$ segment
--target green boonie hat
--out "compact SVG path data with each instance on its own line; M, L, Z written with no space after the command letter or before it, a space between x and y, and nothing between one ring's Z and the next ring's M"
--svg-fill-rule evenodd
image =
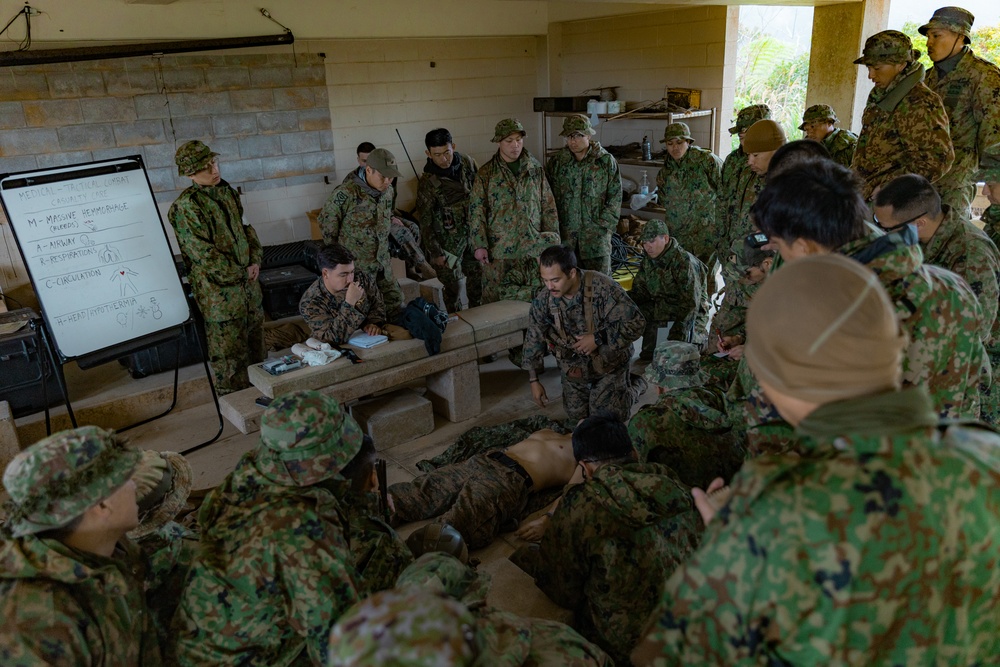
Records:
M137 500L140 522L136 528L128 532L128 537L133 540L139 540L158 531L169 522L173 520L186 503L192 489L192 468L184 456L174 452L161 452L147 450L142 453L141 459L133 475L137 488Z
M516 132L520 132L522 136L527 136L523 126L519 120L515 118L507 118L499 122L495 127L494 137L491 141L494 143L498 143L510 135Z
M47 437L21 452L7 465L2 481L11 499L6 530L14 537L20 537L66 526L91 507L106 499L129 480L141 456L139 451L125 447L115 436L114 432L94 426L85 426L59 432Z
M974 16L971 12L959 7L950 6L936 9L928 23L918 28L918 32L925 36L930 29L944 29L954 32L963 36L965 45L971 43L971 32L974 21Z
M370 152L367 159L366 166L370 167L374 170L379 172L384 178L397 178L403 176L398 168L395 156L389 150L382 148L377 148Z
M467 604L486 599L490 583L489 575L478 572L451 555L439 551L426 553L420 556L400 573L396 582L397 589L409 588L415 590L441 592L454 599L463 601Z
M679 138L685 139L690 142L695 141L691 135L689 126L682 122L675 122L667 125L664 131L664 137L659 143L667 143L670 139Z
M265 477L276 484L286 486L309 486L331 478L340 478L339 472L361 451L362 433L354 419L343 410L337 401L316 391L300 391L277 397L262 415L260 443L257 450L255 467Z
M560 136L568 136L576 132L593 135L597 133L592 127L588 118L583 114L567 117L564 121L562 130Z
M738 112L736 121L734 126L728 129L730 134L736 134L747 129L757 121L771 118L771 112L767 104L758 104L745 107Z
M657 219L651 219L642 228L640 239L643 242L650 241L660 236L665 236L669 235L669 230L665 221Z
M806 123L814 121L825 120L834 123L839 122L836 114L830 105L822 104L817 104L806 109L803 115L802 124L797 128L802 131Z
M390 664L394 667L466 667L474 664L480 651L476 630L476 619L466 606L441 594L412 590L390 590L377 593L348 609L331 629L329 641L329 667L355 667Z
M178 168L178 175L183 176L189 176L205 168L211 160L220 154L212 151L206 144L198 140L192 140L185 143L178 148L175 154L175 163Z
M909 37L900 31L887 30L874 34L866 40L862 56L853 61L856 65L902 64L911 62L919 57L919 53L912 48L912 43Z
M694 344L678 341L665 341L656 346L651 364L645 370L644 377L651 383L667 389L680 389L701 386L707 382L708 378L707 374L700 369L700 355L698 347Z

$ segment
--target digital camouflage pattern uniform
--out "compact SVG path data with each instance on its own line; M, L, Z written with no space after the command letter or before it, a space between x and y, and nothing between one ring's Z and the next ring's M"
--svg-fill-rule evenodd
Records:
M822 143L829 153L832 159L843 166L850 168L857 141L857 135L850 131L839 128L835 128L823 138ZM815 121L823 121L836 124L839 119L831 106L824 104L811 105L805 110L799 130L804 130L807 123Z
M971 288L978 300L982 311L980 337L985 346L992 369L993 379L988 373L979 385L981 400L980 419L991 425L1000 425L1000 391L992 392L991 387L1000 380L1000 321L997 316L1000 303L1000 254L994 242L962 213L963 209L955 209L945 206L944 211L945 219L934 235L926 244L922 244L925 263L943 267L961 276Z
M666 209L665 220L674 237L679 239L703 264L709 265L716 250L719 231L716 218L718 211L718 195L721 185L723 161L709 150L694 145L688 126L683 123L673 123L666 127L662 143L674 138L686 139L689 143L689 148L680 160L675 160L668 152L664 159L664 166L657 172L656 181L659 203Z
M517 522L524 513L532 485L532 480L523 469L518 470L490 456L493 452L475 455L464 461L439 467L410 481L390 485L387 492L392 496L397 520L407 522L436 518L437 522L450 524L462 535L470 549L479 549L489 545L508 523Z
M748 190L759 177L749 169L747 154L740 145L727 156L723 164L718 197L718 208L716 217L719 230L716 241L716 253L720 261L728 257L732 251L732 238L735 226L734 220L738 219ZM771 111L765 103L746 107L739 111L734 126L729 129L730 136L744 132L757 121L771 118Z
M543 247L541 233L546 232L558 237L559 221L555 200L540 163L524 149L516 162L509 164L497 152L477 173L469 199L469 223L472 249L486 248L489 255L489 264L483 265L483 303L489 303L506 299L530 301L541 285L536 258ZM493 142L498 142L517 131L524 132L519 122L509 119L498 123Z
M951 167L955 157L949 130L949 121L940 98L924 84L924 66L917 62L910 62L912 46L908 37L901 32L889 30L878 33L866 41L864 53L854 64L910 63L885 89L874 88L869 94L863 115L862 126L851 167L864 181L862 193L866 201L871 199L875 190L901 175L915 173L923 176L933 183L939 182Z
M145 563L137 547L123 535L110 557L75 549L43 533L64 526L110 496L129 480L140 456L138 451L124 448L110 432L90 425L53 434L19 453L7 467L2 481L11 498L4 508L7 519L0 542L0 608L4 621L0 626L0 662L4 667L65 666L160 666L161 655L156 633L144 596Z
M629 364L632 354L632 344L641 335L646 323L639 309L620 285L612 279L598 272L577 269L580 282L576 295L568 298L553 297L547 289L540 289L532 302L524 345L522 369L541 368L545 355L552 351L560 368L564 408L568 417L575 422L601 409L608 410L622 421L627 421L635 398L630 391ZM586 315L587 301L592 305L592 332L601 339L595 352L588 356L579 356L572 347L577 337L589 333ZM588 282L592 284L592 294L587 296Z
M585 156L579 161L567 146L547 159L545 170L557 207L561 241L575 251L580 268L600 271L607 275L611 275L611 239L619 221L622 198L621 172L615 158L593 139ZM561 136L579 132L590 135L596 134L586 116L574 116L565 119Z
M194 183L183 191L169 209L168 218L173 229L187 269L187 277L204 322L207 346L217 392L224 395L250 386L247 367L264 359L262 294L259 282L248 277L248 267L262 263L263 251L255 230L243 221L243 207L238 193L224 179L216 186L204 186ZM190 141L178 148L176 159L180 176L190 176L207 166L216 155L200 141Z
M652 360L657 340L658 329L672 323L668 336L669 340L692 342L695 337L696 321L701 305L708 300L707 284L708 268L696 257L682 247L676 236L668 236L667 244L661 254L654 258L644 253L640 267L635 276L629 295L645 318L645 327L642 334L643 340L639 359ZM660 220L652 220L643 227L642 240L646 241L668 234L667 226Z
M359 594L362 598L375 592L392 588L401 572L413 561L413 556L406 544L393 528L384 521L379 511L379 495L375 492L367 492L361 498L348 498L349 516L349 540L355 568L359 576Z
M356 257L355 264L357 269L373 277L384 302L386 316L391 322L398 315L402 306L402 293L397 280L392 273L388 241L391 224L393 195L391 186L387 191L381 192L371 186L355 172L347 182L335 188L321 210L318 217L322 231L324 244L339 243L349 249Z
M355 421L331 398L309 391L278 396L262 416L260 445L243 456L232 473L206 499L199 514L202 548L193 564L173 623L178 665L325 665L329 630L338 617L359 598L359 581L346 535L350 515L345 503L351 484L339 474L361 449L362 435Z
M653 362L646 368L645 377L649 383L663 390L655 403L641 408L628 422L628 432L640 462L660 463L669 466L684 485L705 489L718 476L728 481L742 464L745 454L742 444L730 424L724 389L708 384L710 377L701 369L697 345L675 341L666 341L657 346Z
M391 665L395 667L604 667L613 664L603 652L563 624L548 620L524 618L486 606L485 596L489 586L488 575L477 573L447 554L425 554L404 572L396 589L375 595L350 609L332 630L330 640L331 667L358 667L374 665Z
M375 281L366 273L360 270L355 270L355 279L364 291L364 296L353 306L348 305L345 300L346 293L334 294L328 291L321 278L317 279L303 294L299 303L299 312L311 330L311 336L326 343L339 345L346 343L354 332L369 324L374 324L383 329L387 323L384 303Z
M449 308L459 309L459 284L462 278L466 278L466 291L470 308L481 305L482 295L481 268L473 253L474 249L470 247L469 198L479 166L471 156L455 152L450 170L441 170L428 158L418 185L416 199L416 213L419 218L423 244L427 256L432 259L444 256L447 260L445 266L433 265L445 289L446 302Z
M801 665L989 664L998 654L1000 568L996 568L1000 514L996 501L1000 479L1000 435L972 425L941 427L925 393L916 389L835 402L820 407L799 423L800 442L794 453L750 460L731 482L733 496L708 525L699 550L668 580L662 604L651 619L648 637L658 655L651 665L740 664Z
M978 56L966 46L958 54L936 63L927 73L926 86L940 96L950 121L950 134L955 154L954 165L938 185L944 203L971 217L971 206L975 190L977 171L984 162L1000 160L1000 68L995 64ZM974 19L971 13L956 7L945 7L936 11L930 21L918 29L924 36L929 29L941 28L963 36L966 45L970 42L972 24Z

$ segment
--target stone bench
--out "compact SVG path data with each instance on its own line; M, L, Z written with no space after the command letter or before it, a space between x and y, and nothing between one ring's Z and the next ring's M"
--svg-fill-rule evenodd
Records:
M260 427L260 417L264 410L254 402L262 395L272 397L293 391L312 389L334 397L342 403L402 385L422 378L426 380L429 397L437 413L454 422L463 421L478 415L481 410L478 359L523 344L523 331L527 328L530 304L516 301L503 301L461 311L457 320L450 321L442 338L441 353L428 357L423 341L418 339L394 341L369 349L353 348L364 363L354 364L343 357L325 366L307 367L276 376L269 374L258 365L250 366L248 372L253 387L221 397L220 406L223 415L243 433L257 432Z

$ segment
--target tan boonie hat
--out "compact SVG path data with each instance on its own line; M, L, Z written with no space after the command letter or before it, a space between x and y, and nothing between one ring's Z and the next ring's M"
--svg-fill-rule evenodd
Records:
M316 391L302 391L283 395L276 398L262 415L260 443L256 452L255 467L263 476L276 484L287 486L308 486L329 479L339 479L341 470L357 455L362 445L362 433L354 419L342 409L337 401Z
M755 122L746 132L742 141L743 150L746 154L767 152L776 150L786 143L786 139L783 129L774 120L766 119Z
M389 151L383 148L377 148L368 155L366 166L370 167L374 170L379 172L384 178L398 178L402 175L398 168L395 156Z
M565 137L575 133L588 134L593 135L597 133L592 127L588 118L583 114L567 117L564 121L562 130L559 135Z
M59 432L43 439L21 452L7 465L2 481L11 499L6 530L15 538L66 526L89 509L109 497L129 480L141 456L139 451L125 447L112 432L92 425Z
M178 148L175 154L175 163L178 168L178 175L183 176L190 176L205 168L218 153L214 152L205 144L198 140L192 140L185 143Z
M874 34L866 40L862 56L853 61L856 65L905 64L911 62L919 57L919 53L913 49L911 39L901 31L887 30Z
M690 142L694 141L688 125L682 122L675 122L667 125L664 131L664 138L659 142L664 144L671 139L679 138L684 139Z
M797 129L804 130L805 124L814 121L820 121L824 120L833 123L837 123L838 119L833 109L830 105L822 104L817 104L806 109L803 115L802 123Z
M700 369L700 353L697 345L680 341L665 341L656 346L652 361L645 371L644 376L649 382L666 389L679 389L702 386L709 380L707 374Z
M175 518L188 499L192 486L192 471L189 463L183 456L174 452L159 452L152 450L147 450L142 453L142 458L133 476L136 483L136 496L139 509L140 525L128 533L128 537L137 541L156 532Z
M736 121L734 126L728 129L730 134L736 134L746 130L757 121L771 118L771 112L767 104L758 104L745 107L738 112Z
M918 28L918 32L925 36L930 29L944 29L962 35L966 44L971 43L971 32L974 21L974 15L969 11L959 7L950 6L936 9L928 23Z
M499 122L495 127L494 137L491 141L494 143L498 143L510 135L516 132L520 132L522 136L527 136L523 126L519 120L515 118L507 118Z
M665 221L657 219L651 219L643 227L640 236L640 241L645 242L650 241L660 236L665 236L669 235L669 229Z

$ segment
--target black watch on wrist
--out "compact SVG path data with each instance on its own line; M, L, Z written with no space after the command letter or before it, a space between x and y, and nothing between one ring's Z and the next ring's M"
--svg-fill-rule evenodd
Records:
M593 335L594 335L594 340L596 345L599 346L605 345L607 344L605 332L601 331L595 331Z

